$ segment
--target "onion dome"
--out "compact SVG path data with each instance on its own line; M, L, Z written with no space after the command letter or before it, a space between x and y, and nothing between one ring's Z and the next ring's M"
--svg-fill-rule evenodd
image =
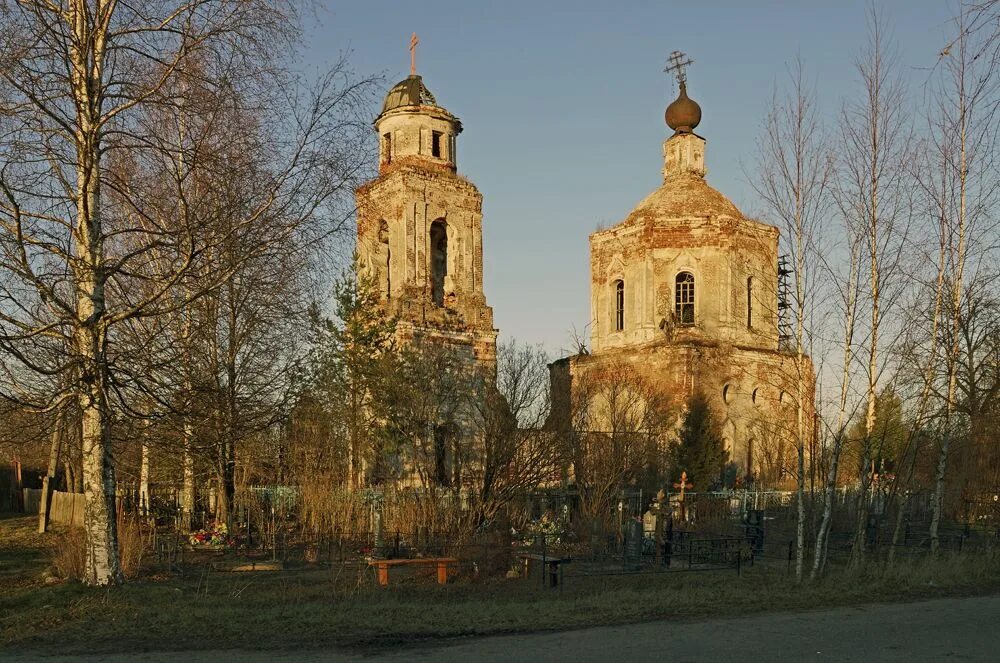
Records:
M423 83L421 76L413 74L392 87L386 97L382 109L382 113L404 106L437 106L436 99Z
M686 85L682 80L678 97L667 108L665 114L666 124L678 134L693 133L694 128L700 123L702 112L700 106L687 96Z

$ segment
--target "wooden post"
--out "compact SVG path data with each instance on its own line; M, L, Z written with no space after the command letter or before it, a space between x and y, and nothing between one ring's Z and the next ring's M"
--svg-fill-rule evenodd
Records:
M18 456L16 456L12 459L13 489L12 510L19 512L23 512L25 507L24 500L21 464Z
M439 561L437 567L437 583L443 585L447 584L448 576L448 562L443 561Z
M39 508L38 533L44 533L47 529L51 505L52 480L54 479L59 459L62 436L64 411L60 410L53 425L47 471L43 480Z

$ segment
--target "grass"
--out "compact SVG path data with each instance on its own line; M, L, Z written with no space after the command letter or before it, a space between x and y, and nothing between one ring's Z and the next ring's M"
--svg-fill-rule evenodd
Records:
M817 583L797 588L782 568L751 567L738 577L733 571L567 579L563 591L546 590L533 581L456 582L441 588L430 582L404 582L387 590L335 576L330 570L245 574L197 571L185 576L148 577L114 589L90 589L73 582L46 585L42 579L51 551L51 538L32 534L32 518L7 518L0 521L0 651L69 654L211 649L375 648L438 638L561 629L662 619L686 620L773 610L803 610L851 604L988 593L1000 590L1000 561L985 555L909 562L893 569L854 574L836 571Z

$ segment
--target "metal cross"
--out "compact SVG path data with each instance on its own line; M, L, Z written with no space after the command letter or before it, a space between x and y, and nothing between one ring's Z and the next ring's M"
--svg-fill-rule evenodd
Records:
M686 76L685 67L695 62L689 58L683 52L675 50L670 55L668 59L668 63L664 71L668 73L673 72L678 83L682 85L686 84Z
M419 43L419 40L415 32L413 32L411 38L409 45L410 55L410 75L412 76L416 74L416 48Z

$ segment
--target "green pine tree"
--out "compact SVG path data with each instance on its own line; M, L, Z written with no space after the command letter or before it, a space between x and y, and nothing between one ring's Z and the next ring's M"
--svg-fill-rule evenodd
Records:
M674 482L679 482L682 472L686 472L688 481L694 484L693 491L706 491L717 487L721 484L723 471L728 458L721 432L721 428L714 415L706 397L700 393L692 396L689 400L686 413L676 441L671 448L671 477Z
M343 462L345 483L352 488L358 488L381 475L385 438L385 395L397 372L398 355L395 342L396 321L383 313L376 285L353 265L334 284L333 302L335 307L335 319L325 318L315 306L310 310L313 332L313 364L312 396L321 403L330 420L334 446L339 449Z

